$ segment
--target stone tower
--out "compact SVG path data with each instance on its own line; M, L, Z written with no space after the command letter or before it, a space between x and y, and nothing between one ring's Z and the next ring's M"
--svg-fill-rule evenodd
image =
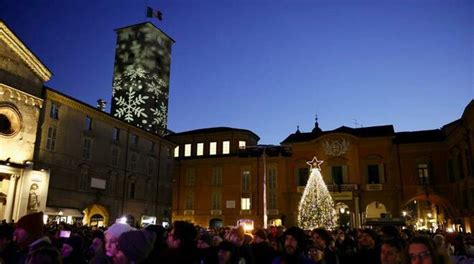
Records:
M171 56L171 48L175 41L159 29L149 22L143 23L116 29L117 39L115 59L111 111L114 116L136 126L163 136L167 129L168 102Z

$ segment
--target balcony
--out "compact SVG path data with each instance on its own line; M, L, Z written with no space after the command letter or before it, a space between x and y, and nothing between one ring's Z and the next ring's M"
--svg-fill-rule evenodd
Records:
M194 210L184 210L184 213L182 214L187 215L194 215Z
M222 210L211 210L210 213L212 215L222 215Z
M240 215L251 215L252 213L252 211L250 210L240 210Z
M356 184L341 184L339 185L333 184L329 185L327 185L328 191L333 192L340 192L353 191L357 191L358 189L358 185Z
M366 190L369 191L382 191L383 189L383 188L382 184L367 184L366 186Z

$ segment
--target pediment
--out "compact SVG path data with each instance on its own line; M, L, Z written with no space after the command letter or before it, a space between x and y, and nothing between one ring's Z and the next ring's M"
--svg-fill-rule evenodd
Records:
M51 78L52 74L46 67L7 26L4 22L0 20L0 44L5 48L2 48L2 54L0 54L0 66L6 65L4 70L8 72L13 71L21 77L34 82L31 73L43 83L47 81Z

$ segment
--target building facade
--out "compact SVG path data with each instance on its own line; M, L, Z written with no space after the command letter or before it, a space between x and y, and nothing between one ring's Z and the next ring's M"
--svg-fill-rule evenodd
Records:
M37 138L37 127L40 114L44 106L44 101L41 97L42 84L50 79L51 73L39 60L0 19L0 218L8 221L17 220L26 213L44 211L48 194L49 179L50 175L47 168L41 168L34 164L34 149Z
M251 219L259 226L263 226L264 217L268 219L267 225L277 224L292 225L296 224L299 202L309 176L309 166L305 163L315 156L324 161L321 172L335 203L340 225L356 227L386 222L411 225L419 229L471 230L474 215L471 209L474 203L472 150L474 104L472 100L467 106L461 118L439 129L410 132L395 132L392 125L358 128L343 127L323 132L316 121L314 130L306 133L298 131L290 135L277 146L248 147L258 143L258 136L248 131L253 136L251 141L242 136L236 140L236 129L211 128L177 133L167 137L176 143L175 156L177 162L173 180L173 219L186 219L203 226L222 225L235 225L239 219ZM218 187L215 182L216 175L220 175ZM223 147L217 149L210 144ZM265 179L265 197L263 179Z
M112 116L105 112L85 104L49 88L44 88L45 106L41 116L37 147L35 153L35 161L43 166L49 168L51 173L50 188L46 213L52 218L73 222L79 220L91 225L107 225L124 216L133 224L154 219L156 223L170 222L171 191L170 178L173 162L171 151L174 144L154 134L131 125Z
M146 127L133 124L86 104L43 85L51 76L50 72L4 23L0 21L0 180L0 218L10 221L30 212L43 211L47 220L73 222L78 221L90 225L108 225L114 222L117 218L126 217L130 224L165 223L171 222L171 174L174 160L171 154L174 144ZM163 109L165 115L160 124L160 131L166 128L167 100L168 85L164 85L159 93L160 97L153 98L166 105ZM164 64L159 64L166 69L157 73L161 79L168 81L170 46L167 39L163 42L168 49L166 56L159 52L160 56L166 57ZM146 22L139 31L150 27Z

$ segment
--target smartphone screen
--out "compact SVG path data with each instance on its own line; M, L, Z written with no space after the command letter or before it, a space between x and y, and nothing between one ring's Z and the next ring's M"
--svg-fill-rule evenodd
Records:
M69 238L71 233L72 232L67 230L64 230L60 231L60 237L65 238Z

